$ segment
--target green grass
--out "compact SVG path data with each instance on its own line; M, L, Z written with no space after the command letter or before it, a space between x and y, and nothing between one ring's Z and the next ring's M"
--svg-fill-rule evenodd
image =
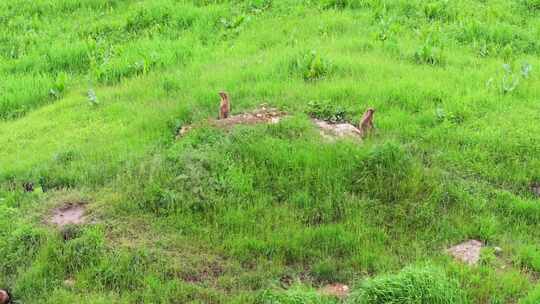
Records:
M378 277L374 279L368 280L361 285L358 292L352 295L350 303L463 303L464 300L458 283L447 278L440 270L430 267L416 268L410 267L403 270L398 274Z
M540 208L529 186L540 181L539 73L540 31L539 3L535 0L487 1L270 0L42 1L13 0L0 2L0 288L8 288L20 303L332 303L340 300L323 298L315 291L322 285L339 282L352 286L354 303L426 303L536 303L540 260L538 252ZM267 103L291 114L278 124L217 130L205 121L216 116L221 89L231 93L233 114ZM356 122L367 107L375 107L376 132L361 144L348 141L325 143L308 117ZM63 232L45 223L53 208L69 202L84 202L92 222ZM472 268L452 261L443 249L473 237L487 244L480 265ZM176 130L192 122L199 127L177 141ZM25 193L22 186L32 181L37 191ZM495 245L503 249L501 256L493 253ZM292 279L294 288L282 283Z
M307 290L299 286L293 286L284 292L277 292L269 290L262 292L257 299L255 303L268 304L332 304L339 303L335 297L325 296L321 296L317 291L313 290Z

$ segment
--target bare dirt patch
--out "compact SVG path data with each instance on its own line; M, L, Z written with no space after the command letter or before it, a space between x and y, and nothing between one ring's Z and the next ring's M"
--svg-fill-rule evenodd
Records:
M447 249L447 253L451 255L457 260L464 263L472 266L477 264L480 258L481 248L482 250L483 245L480 241L476 240L470 240L465 242L464 242Z
M83 204L79 203L67 203L60 207L53 210L51 217L49 218L49 222L59 227L63 227L67 225L80 225L86 223L85 211L86 210Z
M193 283L193 284L205 282L210 280L211 281L216 279L223 275L224 271L223 267L215 262L214 262L209 265L200 271L196 273L189 273L183 274L183 280L189 283Z
M351 124L347 123L339 123L333 124L323 120L313 119L313 121L318 128L320 129L320 133L322 137L330 141L334 141L338 139L345 138L350 138L355 140L362 141L362 134L361 130Z
M269 107L263 103L259 108L252 111L230 116L231 103L231 99L228 93L224 92L220 92L221 101L220 103L218 119L210 119L209 124L221 129L229 129L237 125L272 124L279 123L283 117L288 114L276 108ZM375 110L372 108L367 108L357 127L349 123L333 123L315 118L312 119L313 123L320 129L321 136L331 142L343 138L351 138L360 142L370 132L374 129L374 114ZM180 128L175 136L177 140L183 137L191 131L197 125L185 125Z
M320 293L327 296L331 296L343 299L349 296L350 288L346 285L338 283L334 283L336 284L331 284L324 287L319 290Z
M218 127L225 128L229 128L238 125L267 124L274 124L279 123L282 118L287 115L286 113L275 108L268 107L265 105L261 105L261 107L253 111L231 116L225 119L215 120L212 121L212 124Z
M244 125L267 124L275 124L280 122L282 118L286 116L287 113L271 107L267 107L266 105L261 105L261 107L252 111L230 116L228 118L220 119L213 119L209 121L210 125L223 129L230 129L237 125ZM179 131L177 135L177 139L178 139L184 136L196 126L193 125L187 125L182 127Z

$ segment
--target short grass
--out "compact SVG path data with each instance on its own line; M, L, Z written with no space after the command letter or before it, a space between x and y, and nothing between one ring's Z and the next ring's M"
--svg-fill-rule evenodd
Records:
M320 297L315 288L340 281L354 288L349 303L537 303L540 266L540 205L529 187L540 180L540 76L540 3L536 0L451 1L317 0L164 0L146 1L112 0L68 1L62 0L0 1L0 287L8 288L21 303L333 303L338 300ZM278 125L236 128L228 133L206 125L206 118L217 116L218 91L227 90L232 96L234 114L266 103L291 113ZM332 120L356 121L367 107L375 107L377 131L362 144L347 141L325 144L309 120L309 114ZM93 223L61 233L45 223L51 209L68 202L85 202ZM446 256L443 249L472 237L486 244L479 267L463 266ZM180 140L174 140L177 129L193 122L201 126ZM32 181L37 191L24 193L22 184ZM494 245L504 250L495 256Z

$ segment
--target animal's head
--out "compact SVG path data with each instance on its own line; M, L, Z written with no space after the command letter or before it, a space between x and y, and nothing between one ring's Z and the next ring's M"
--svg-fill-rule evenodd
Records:
M375 109L373 108L368 108L367 112L370 114L371 114L375 113Z
M225 100L228 99L228 93L224 91L220 91L222 92L219 92L220 97Z

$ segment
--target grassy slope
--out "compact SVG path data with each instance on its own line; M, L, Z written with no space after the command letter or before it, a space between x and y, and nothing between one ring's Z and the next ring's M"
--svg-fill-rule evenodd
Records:
M335 8L332 1L272 1L217 2L195 5L188 1L93 1L81 6L65 1L22 1L0 5L0 38L6 42L1 50L0 143L0 229L0 284L10 287L21 300L32 303L188 302L203 303L253 302L259 291L278 286L282 276L313 286L336 281L353 284L369 277L395 272L409 265L433 263L459 282L469 303L514 303L534 288L540 264L538 225L540 210L527 187L539 178L538 75L535 70L510 93L501 94L502 63L511 63L518 74L522 61L540 67L538 4L534 1L430 1L390 1L335 1ZM230 135L205 127L175 143L174 130L183 123L198 122L216 114L217 92L223 88L233 94L233 113L267 102L296 114L278 126L236 129ZM312 101L329 104L330 112L342 107L349 118L358 118L367 105L377 108L377 134L361 146L345 142L324 146L306 117ZM80 231L75 239L67 241L42 222L51 207L70 201L85 201L98 223ZM474 237L505 250L499 259L486 249L481 267L471 269L454 263L441 252L448 245ZM322 80L305 81L303 58L313 50L319 55ZM20 184L30 179L48 192L22 193ZM94 107L87 102L87 89L94 89L101 103ZM63 283L68 277L76 281L72 288Z

